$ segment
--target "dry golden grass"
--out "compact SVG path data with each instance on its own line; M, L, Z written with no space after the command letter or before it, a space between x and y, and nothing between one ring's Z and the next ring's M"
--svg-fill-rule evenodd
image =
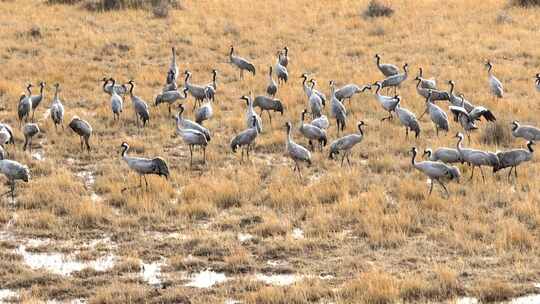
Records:
M347 133L355 132L356 121L366 121L365 140L354 149L351 169L328 159L327 151L313 154L313 166L303 171L303 178L298 178L284 152L284 123L290 120L296 125L307 102L298 76L310 71L328 96L328 82L365 84L382 79L372 56L381 54L384 62L409 63L411 76L400 91L404 106L419 114L424 110L424 100L417 95L412 80L419 66L444 89L451 78L472 102L490 107L497 117L497 124L489 127L484 121L469 146L493 151L525 146L509 135L510 122L515 119L539 125L538 93L533 88L533 77L540 65L538 10L509 6L506 0L480 1L392 1L393 15L386 18L363 18L369 0L309 1L182 1L182 9L171 9L166 18L155 18L151 10L118 10L92 13L80 5L47 4L43 1L0 1L0 66L0 120L15 127L16 147L7 147L10 157L31 167L31 183L18 183L15 204L3 197L0 209L0 232L11 232L16 238L0 241L0 286L17 290L23 303L37 303L45 300L83 298L92 303L144 302L169 303L223 303L227 298L251 303L291 303L324 302L349 303L438 302L469 294L485 301L503 300L534 290L531 283L540 281L539 225L540 221L540 166L536 159L519 169L519 181L507 183L505 172L466 182L471 170L460 165L464 177L460 184L449 184L450 198L442 198L437 187L428 199L426 179L411 167L409 149L455 145L454 134L461 128L451 121L451 131L437 138L432 124L424 118L420 139L405 139L403 128L396 121L380 123L384 114L370 92L354 97ZM220 71L214 118L206 124L214 135L207 151L208 163L189 166L189 151L174 131L174 122L165 108L151 107L150 127L137 131L129 99L119 124L112 121L108 96L102 92L100 79L110 75L123 82L133 78L137 82L136 93L151 104L163 85L171 48L176 45L180 70L191 69L194 83L208 83L213 67ZM274 115L272 127L264 114L264 133L259 137L250 161L240 164L240 156L231 153L228 146L232 136L244 128L244 105L238 98L251 90L257 95L265 92L267 66L275 62L274 53L286 44L290 50L289 84L279 88L278 96L287 108L283 116ZM85 270L66 277L28 268L14 251L20 240L37 237L51 238L53 245L39 249L74 253L79 259L88 260L110 253L119 256L115 267L105 272ZM23 137L16 118L16 104L27 82L47 81L45 99L35 114L42 133L35 141L35 151L43 152L43 161L21 151ZM52 84L59 82L67 120L76 114L93 124L92 153L80 153L78 136L68 130L56 132L45 112L52 99ZM124 140L132 146L131 155L162 156L169 164L171 179L148 177L150 192L122 189L140 182L119 157L119 146ZM206 269L224 272L230 279L208 290L186 287L186 275ZM139 279L140 261L157 261L164 257L163 289L156 289ZM257 76L239 80L238 71L229 65L227 55L230 44L257 66ZM242 277L258 273L295 273L305 278L289 286L271 286ZM482 64L489 57L507 92L504 100L493 100L488 93L486 74ZM83 244L108 236L111 244L88 248ZM330 141L337 136L334 125L329 130ZM188 101L186 114L191 118L192 99ZM251 234L251 239L239 241L239 234ZM303 236L294 235L294 228L303 229ZM308 144L295 133L296 142Z

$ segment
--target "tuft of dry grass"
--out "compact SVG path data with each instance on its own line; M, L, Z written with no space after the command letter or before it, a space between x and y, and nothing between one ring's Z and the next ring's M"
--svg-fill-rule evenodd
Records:
M370 272L362 273L356 278L346 284L342 291L342 296L347 299L353 299L358 302L374 304L380 304L395 303L399 298L399 285L397 280L389 274L381 271L372 271Z
M494 123L490 123L484 126L480 138L481 142L487 145L495 145L505 147L509 147L513 139L511 131L507 122L501 121L499 120Z
M362 14L365 17L373 18L382 17L389 17L393 15L394 13L394 9L387 4L382 2L379 0L370 0L370 1L367 8L366 8Z
M538 0L510 0L510 4L516 6L527 7L525 8L531 7L540 6L540 1Z

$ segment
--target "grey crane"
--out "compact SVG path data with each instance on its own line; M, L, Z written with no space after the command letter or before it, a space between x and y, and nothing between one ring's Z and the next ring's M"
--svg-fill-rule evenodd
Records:
M394 97L398 100L398 103L395 108L395 111L399 119L401 124L405 127L406 131L406 138L408 138L409 129L415 132L415 138L419 138L418 137L421 131L418 121L416 117L412 112L405 108L401 107L400 103L401 101L401 97L399 96Z
M270 123L271 124L272 119L270 111L282 113L280 114L283 115L284 109L282 102L278 99L273 98L261 95L258 96L256 96L253 103L253 107L257 107L261 109L261 113L260 116L262 117L264 111L267 111L269 117Z
M64 107L60 99L59 94L59 88L60 86L58 83L54 84L55 90L55 91L52 103L50 109L50 114L56 130L58 125L61 125L62 129L64 129L63 121L64 119Z
M381 60L381 58L379 54L375 54L376 64L378 68L385 77L390 77L399 74L399 70L398 67L392 64L385 64L380 62Z
M204 121L209 120L213 115L213 109L211 104L212 100L208 100L203 103L195 112L195 121L200 124L202 125Z
M491 152L487 152L479 150L473 149L464 149L462 146L462 142L464 138L463 133L459 133L455 135L458 139L457 145L457 149L463 161L468 163L472 166L472 170L470 180L472 180L474 176L474 171L477 166L480 170L482 175L483 182L485 178L483 173L482 166L490 166L494 168L498 168L499 164L499 160L496 154Z
M0 123L0 146L2 146L2 147L7 144L13 144L14 146L14 140L13 131L11 127L7 124L3 123Z
M422 79L418 77L414 78L417 82L416 89L418 94L426 99L429 93L429 90L431 90L431 99L432 101L445 100L450 100L450 97L448 93L440 90L423 88L421 85L422 81Z
M382 118L381 121L383 121L387 119L393 119L393 117L392 112L396 110L395 109L399 102L399 101L396 97L398 96L390 97L392 96L381 95L379 90L383 87L382 86L381 82L375 82L373 85L377 87L377 88L374 95L377 101L380 103L384 110L388 112L390 116Z
M23 129L23 134L25 138L25 141L23 147L23 151L25 151L28 146L31 153L32 149L32 138L37 135L40 131L39 126L35 123L26 123Z
M30 82L27 86L27 95L21 95L18 105L18 112L19 126L21 126L23 118L27 123L31 111L32 111L31 93L31 89L32 85Z
M184 85L187 89L188 87L188 92L195 98L196 104L203 101L208 97L207 94L207 88L206 86L191 84L190 80L191 80L192 75L190 71L186 70L184 74L185 74L185 81Z
M252 120L253 124L251 127L244 130L234 137L231 141L230 146L233 153L235 153L240 146L242 150L241 153L241 159L243 162L244 156L244 151L249 161L249 153L250 149L253 149L255 140L258 135L256 120L255 116Z
M391 76L388 77L381 82L382 88L388 88L393 87L394 89L394 93L396 93L398 87L400 87L403 82L407 79L408 75L408 63L405 63L403 67L404 72Z
M133 105L136 118L136 121L137 127L140 127L139 121L139 117L143 123L143 127L145 127L150 118L150 115L147 103L144 100L137 96L133 94L133 90L135 86L135 82L133 80L129 80L128 83L131 86L129 90L130 97Z
M465 108L456 106L451 106L449 107L450 111L454 114L454 121L459 122L462 127L468 138L469 144L470 142L470 132L478 129L477 125L476 125L474 120L470 117Z
M15 185L16 180L21 180L25 182L28 182L30 178L30 172L28 167L16 161L2 158L0 161L0 171L8 180L10 184L10 190L1 195L11 194L12 199L14 199Z
M286 150L289 157L294 161L295 165L293 171L297 170L300 177L301 175L300 162L305 162L309 164L307 165L312 165L311 157L311 153L304 147L294 142L292 138L291 133L292 126L290 122L287 122L286 125L287 138L286 139Z
M319 144L320 150L322 153L323 148L327 143L327 136L325 130L313 125L309 123L304 123L305 117L306 112L307 114L307 109L304 109L301 114L301 118L299 130L304 137L308 139L308 142L312 151L314 151L313 141L317 141Z
M476 121L480 121L482 117L488 122L492 122L496 121L496 118L492 112L488 109L483 106L472 106L472 109L468 111L468 114L471 120ZM462 101L462 103L461 107L465 109L465 99L463 94L460 94L459 97Z
M126 85L124 84L117 84L113 85L110 81L111 78L104 77L102 80L103 84L102 88L104 92L110 95L112 94L113 90L117 92L116 93L120 95L124 95L127 94L128 90Z
M455 83L453 80L449 80L448 83L450 85L450 89L448 93L449 97L449 102L454 106L464 107L467 112L470 112L474 107L474 105L467 100L463 98L462 94L458 95L454 94Z
M328 128L330 124L328 119L326 115L325 116L324 114L319 117L316 118L311 121L311 124L315 126L325 130L328 129Z
M167 73L167 81L162 90L163 94L164 93L168 91L173 91L178 90L178 86L174 79L175 79L175 72L174 72L170 70Z
M174 90L163 92L157 95L155 101L155 106L157 106L162 103L166 103L168 106L168 110L170 114L171 112L171 105L175 103L176 101L183 100L187 99L188 95L187 93L189 89L184 87L182 91L176 90Z
M7 157L7 153L2 145L0 145L0 159L3 159Z
M488 82L491 94L495 97L500 98L502 98L504 94L504 90L501 82L495 76L492 71L493 67L492 63L488 60L485 64L486 67L488 72Z
M88 152L91 150L89 143L90 138L93 132L91 125L86 121L81 119L77 116L74 116L68 125L69 128L76 133L80 137L81 149L85 150L84 149L84 145L85 145Z
M142 188L142 179L144 179L146 187L146 190L148 190L148 183L145 175L156 175L165 177L165 179L168 179L170 175L167 163L164 159L160 157L150 158L134 157L128 156L129 146L125 141L121 145L121 154L122 158L127 164L130 169L139 175L139 180L140 182L139 187ZM124 188L123 191L127 189L128 188Z
M535 76L535 86L536 90L540 92L540 73L537 73Z
M429 113L431 119L434 124L436 130L436 134L438 138L439 129L448 132L449 130L449 124L447 115L441 108L434 104L431 98L431 90L429 90L428 95L426 99L426 109L420 117L420 120L424 114Z
M205 87L206 91L207 98L213 101L215 101L215 96L217 89L217 79L218 71L215 69L213 69L212 72L212 82L207 84Z
M458 168L453 166L447 165L443 163L431 161L422 161L420 162L416 161L416 157L417 153L416 147L411 148L412 156L412 160L411 162L414 168L426 175L430 180L430 189L428 194L428 198L431 194L433 189L434 181L441 185L445 192L448 197L449 193L443 181L449 180L450 181L455 179L459 182L460 175L461 175Z
M318 94L312 92L308 98L308 100L310 112L314 118L320 117L322 114L323 109L324 105L323 101ZM314 92L314 88L317 82L313 79L310 80L311 86L311 91Z
M330 81L331 93L331 113L332 117L336 119L337 129L337 133L339 136L340 131L344 131L344 130L346 126L347 117L347 113L346 109L342 103L335 97L335 85L333 81L333 80Z
M40 88L40 92L39 95L34 95L30 97L30 98L32 105L32 119L31 117L32 123L34 120L34 116L36 108L37 108L43 99L44 93L44 89L46 85L46 83L42 81L39 84Z
M288 72L286 67L282 65L281 65L280 61L281 55L280 57L281 52L278 52L278 56L275 68L276 75L278 79L278 84L282 84L287 82L288 80Z
M499 160L499 166L494 168L494 173L505 168L510 168L507 178L509 181L510 179L513 168L516 180L517 178L517 168L520 164L531 160L533 155L534 151L532 147L535 143L532 141L527 141L527 150L523 149L515 149L508 151L500 152L496 153Z
M246 115L245 119L247 128L251 127L254 124L253 119L255 119L255 123L257 124L257 128L259 133L262 133L263 128L262 127L262 121L259 115L254 111L253 104L251 97L251 92L249 92L249 96L244 95L240 97L240 99L245 101L247 105Z
M535 127L530 125L522 125L516 120L512 122L512 135L517 138L523 138L529 141L540 141L540 128Z
M266 90L267 94L273 97L276 95L278 87L272 76L273 70L272 66L269 66L268 83L267 89Z
M346 98L349 102L354 95L371 89L371 85L365 85L361 87L355 84L347 84L340 88L335 91L335 95L337 99L344 103Z
M112 90L111 99L111 108L113 115L113 120L120 119L120 115L123 111L123 100L121 96L117 94L116 90ZM113 88L116 82L115 79L111 78L110 79L111 83L112 81Z
M172 52L171 63L170 63L168 71L167 84L175 83L177 82L177 78L179 74L179 68L176 61L176 56L175 47L173 47L171 48Z
M302 83L304 91L308 99L309 98L310 98L313 92L314 93L317 95L318 95L322 102L323 107L324 106L326 102L326 95L321 92L317 90L312 88L313 86L310 87L308 84L308 77L307 73L303 73L300 78L304 79ZM311 79L309 82L311 83Z
M420 87L426 89L436 90L437 89L436 85L436 81L433 79L429 79L423 78L423 71L422 67L419 67L419 73L417 77L420 81Z
M255 67L252 63L245 59L234 54L234 48L231 44L229 56L230 62L230 63L235 66L240 70L240 79L243 79L243 74L244 70L251 72L255 77L256 71Z
M342 167L345 157L350 167L350 161L349 156L353 147L359 143L363 140L364 134L362 128L366 124L361 120L357 125L358 133L349 134L342 137L333 141L330 146L329 158L334 160L334 156L338 155L339 153L343 152L341 163Z
M279 62L282 66L287 67L289 62L288 53L289 50L287 46L286 45L283 49L283 53L280 53L279 60Z
M206 135L202 132L195 129L186 128L177 123L177 130L178 134L183 138L184 143L188 145L190 153L190 166L194 165L193 164L193 148L196 146L200 146L203 151L203 163L206 163L206 148L208 144Z
M445 163L455 163L462 162L461 156L458 150L456 149L444 147L440 147L442 148L437 148L433 153L432 149L428 148L424 150L424 155L428 155L427 156L430 161L441 161Z
M179 109L180 109L178 113L175 117L177 129L192 129L200 132L204 134L207 141L208 142L210 142L211 138L209 130L206 128L197 123L187 119L183 118L182 115L184 111L184 108L182 104L179 104Z

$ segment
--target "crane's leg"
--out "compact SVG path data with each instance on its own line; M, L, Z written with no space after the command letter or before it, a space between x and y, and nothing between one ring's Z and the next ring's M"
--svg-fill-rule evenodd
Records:
M472 168L471 176L469 180L472 180L474 175L474 170L476 166L473 165Z
M84 139L85 141L86 147L88 151L89 153L91 149L91 148L89 144L89 138L85 137Z
M441 181L437 180L438 183L442 186L445 191L447 197L451 196L449 194L449 192L446 186Z
M311 140L308 141L310 148L311 149L309 150L314 151L314 149L313 144Z
M57 124L55 122L54 124L55 128L55 132L58 132Z
M240 79L243 79L243 69L240 69Z
M439 130L437 126L435 127L436 129L436 136L439 137Z
M343 153L341 161L341 167L343 167L344 160L345 158L345 153Z
M518 178L517 170L517 166L514 167L514 172L516 180L516 183Z
M192 166L193 150L193 146L191 145L189 145L190 155L190 166Z
M11 195L13 201L14 199L15 183L15 181L14 179L11 183Z
M388 120L392 120L393 118L392 114L393 113L389 112L389 116L387 117L382 118L381 121L381 122L388 119Z
M434 184L433 179L430 179L431 183L430 181L430 189L428 195L429 198L431 194L433 189Z
M511 175L513 167L510 167L510 169L507 177L507 181L510 182Z
M143 175L143 176L145 183L146 187L146 191L148 191L148 183L145 175Z
M203 164L206 164L206 146L203 146Z
M408 139L409 131L407 126L406 129L406 139Z
M246 150L247 159L249 162L250 158L249 153L250 149L250 145L247 145Z
M350 151L346 151L345 153L346 157L349 167L351 167L350 159L349 157Z
M83 138L84 137L80 136L80 140L81 150L84 150L83 142Z
M61 124L62 128L62 131L66 130L64 128L63 121Z
M485 179L483 171L482 166L479 166L479 168L481 172L483 182L485 182Z
M142 175L139 175L139 179L140 183L139 186L142 190Z
M272 126L272 117L270 111L267 111L268 113L270 125Z

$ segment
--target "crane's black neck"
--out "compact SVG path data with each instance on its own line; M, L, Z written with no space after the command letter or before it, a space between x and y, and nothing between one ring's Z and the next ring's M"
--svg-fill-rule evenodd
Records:
M131 96L133 96L133 92L134 86L133 82L129 82L128 84L130 85L130 89L129 92Z
M362 129L363 125L364 124L359 124L358 126L359 134L363 136L364 133Z
M453 94L454 90L454 83L452 82L448 83L450 84L450 94Z
M413 166L416 164L416 160L415 160L417 153L415 149L413 149L412 152L412 157L411 162Z
M419 77L423 77L423 70L420 66L419 71Z
M304 122L305 118L306 111L302 111L301 115L301 119L302 123Z
M228 55L232 56L234 51L234 47L231 46L230 50L230 54Z
M530 141L527 143L527 147L529 151L529 152L533 153L534 151L532 147L533 144L532 141Z
M190 74L191 73L186 73L185 80L186 84L187 83L189 82Z
M40 87L40 95L43 95L43 93L45 85L43 84L41 84Z
M121 156L124 157L127 155L127 152L129 148L129 146L125 145L122 146L122 151Z

